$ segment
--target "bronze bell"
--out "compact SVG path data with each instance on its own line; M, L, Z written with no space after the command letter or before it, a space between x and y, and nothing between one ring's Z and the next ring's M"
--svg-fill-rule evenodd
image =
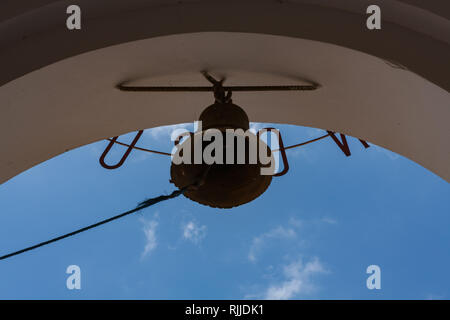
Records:
M230 98L228 101L218 101L206 108L199 117L202 125L202 130L191 134L180 144L180 148L186 143L190 143L191 153L191 163L176 164L172 162L171 169L171 181L180 189L196 182L200 182L192 188L188 188L184 195L188 198L201 204L217 208L232 208L250 202L265 192L272 180L272 175L261 175L261 168L270 166L261 164L258 156L256 163L249 163L250 142L252 138L256 139L258 147L264 146L268 151L267 155L273 160L272 154L269 147L255 135L249 132L249 118L242 108L232 103ZM234 143L234 160L231 165L224 160L222 164L207 164L203 162L199 164L194 164L194 143L202 141L202 153L208 144L213 142L200 140L201 135L207 130L213 128L221 131L223 139L223 157L226 158L226 154L231 151L230 146L225 143L225 129L241 129L246 132L245 141L245 163L237 163L237 143Z

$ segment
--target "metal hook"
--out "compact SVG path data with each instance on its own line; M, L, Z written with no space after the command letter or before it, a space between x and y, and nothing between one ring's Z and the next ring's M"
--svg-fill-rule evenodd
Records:
M118 163L114 165L109 165L104 162L105 158L108 153L117 140L118 136L114 137L110 140L110 142L102 154L99 160L100 163L103 168L112 170L121 167L140 138L144 130L140 130L136 135L132 142L129 146L124 154Z
M281 153L283 164L283 169L282 171L275 174L272 176L276 176L276 177L285 175L288 171L289 170L289 166L285 150L283 141L279 130L275 128L269 127L270 128L265 128L261 129L257 132L257 136L259 140L261 130L266 130L267 132L271 132L275 130L277 131L279 148L277 151Z

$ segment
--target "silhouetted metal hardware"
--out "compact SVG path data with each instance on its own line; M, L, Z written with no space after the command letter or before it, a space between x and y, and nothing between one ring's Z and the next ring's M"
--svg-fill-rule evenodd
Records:
M319 85L301 86L261 86L223 87L224 79L217 81L207 73L202 72L206 79L212 83L213 87L127 87L119 84L118 88L123 91L212 91L216 101L201 113L202 131L194 133L190 132L180 135L175 141L175 146L181 143L180 150L184 143L191 148L191 163L171 164L171 181L179 188L170 194L148 199L140 203L136 208L71 232L8 254L0 256L0 261L21 254L75 235L126 216L165 200L171 199L183 194L188 198L202 204L217 208L230 208L250 202L260 196L269 186L273 176L282 176L288 172L289 166L285 150L305 145L325 138L330 136L347 157L351 155L345 135L341 134L342 142L335 136L335 132L329 131L327 135L294 145L285 148L281 135L276 128L268 128L259 130L255 135L249 131L249 118L242 108L232 103L232 91L306 90L316 90ZM204 131L213 128L218 129L222 135L222 141L226 141L226 129L241 129L244 136L245 158L243 163L237 162L237 150L238 144L233 143L233 150L227 144L223 144L223 163L217 163L207 164L203 162L195 164L195 148L196 136L202 136ZM170 153L137 147L136 145L144 130L139 130L130 145L117 141L118 136L108 139L109 143L99 159L100 164L107 169L116 169L122 166L133 149L170 156ZM106 165L105 158L115 143L128 147L119 162L114 165ZM250 141L253 137L257 142L257 148L264 147L270 160L267 165L261 162L258 150L255 164L250 159ZM263 130L267 133L277 131L279 149L271 150L260 137ZM273 152L281 152L283 164L283 171L276 173L272 167L274 163ZM205 148L211 143L200 138L202 156ZM269 169L273 171L269 175L261 174L261 169ZM359 139L365 148L369 147L366 141ZM232 155L234 159L229 164L227 154ZM184 136L188 137L181 141Z
M215 102L204 110L199 118L202 124L202 131L182 133L175 141L175 146L181 143L180 147L191 148L191 163L176 164L172 162L170 171L172 183L179 188L185 188L197 181L195 188L189 188L183 193L187 198L202 204L218 208L230 208L250 202L258 197L267 190L274 176L283 176L289 171L289 165L286 154L286 150L306 145L330 136L346 156L351 156L350 149L344 134L340 134L342 142L335 136L334 131L327 131L326 135L297 144L285 147L281 135L276 128L267 128L259 130L256 134L245 132L249 129L249 118L243 109L232 102L232 91L271 91L314 90L319 88L319 84L283 86L223 86L224 79L217 80L207 73L202 71L204 77L213 85L208 87L176 87L148 86L138 87L121 84L116 87L121 91L142 92L174 92L178 91L209 92L214 92ZM206 164L203 160L197 165L194 156L195 152L194 147L196 143L201 143L201 155L211 141L204 141L201 137L206 130L215 128L221 132L223 141L226 141L225 129L241 129L246 133L245 140L245 163L237 163L237 146L235 142L233 151L224 143L223 150L223 163ZM144 130L140 130L130 145L117 141L118 136L107 140L111 141L100 158L101 165L108 169L116 169L122 165L133 149L159 154L171 156L171 153L137 147L136 144ZM272 160L267 164L263 164L258 156L256 163L251 163L249 157L250 139L256 139L258 148L262 147L267 148L267 156ZM119 162L115 165L107 165L104 160L111 148L116 143L126 146L127 150ZM279 172L266 175L261 175L261 169L268 168L273 162L273 152L280 152L284 168ZM271 150L260 137L263 130L268 133L277 131L279 149ZM227 154L233 155L234 161L227 163ZM369 147L366 141L359 139L365 148Z
M335 132L329 131L327 131L329 135L347 157L351 155L350 149L347 142L346 137L345 135L341 133L340 136L341 136L342 144L339 140L335 135ZM359 139L358 139L364 147L366 149L370 147L368 143L366 141Z
M180 144L182 148L184 143L191 151L190 163L171 164L171 182L180 189L203 176L203 180L197 188L188 189L184 194L187 198L202 204L217 208L232 208L249 202L260 196L269 186L273 176L280 176L285 174L289 168L284 150L282 150L284 166L283 171L277 174L267 175L261 175L261 168L268 167L275 162L270 149L260 138L259 132L255 135L251 132L245 132L249 129L249 119L244 110L231 102L231 95L224 95L213 104L205 109L201 114L199 119L202 124L202 132L190 133L186 139ZM244 163L238 163L237 156L238 143L233 143L233 149L223 143L222 163L205 164L205 163L195 164L194 149L196 143L202 143L201 154L211 142L200 139L204 132L209 129L218 129L222 134L222 141L226 141L226 129L242 129L242 133L247 133L243 138L245 149L245 156ZM265 147L271 160L268 164L263 164L257 156L256 163L250 163L250 142L253 138L257 143L257 148ZM281 135L278 135L280 147L283 145ZM231 163L226 163L228 158L232 159ZM271 127L268 131L277 130ZM176 144L181 140L177 139Z
M107 165L105 162L105 158L108 153L117 140L118 136L115 137L110 140L110 142L102 154L99 160L99 161L102 166L103 167L107 169L116 169L122 166L125 161L141 136L144 130L140 130L136 135L132 142L128 147L128 148L125 153L117 164L113 165Z

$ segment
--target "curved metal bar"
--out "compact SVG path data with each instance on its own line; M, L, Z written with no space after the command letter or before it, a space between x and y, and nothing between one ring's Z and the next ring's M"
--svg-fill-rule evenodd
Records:
M118 163L114 165L109 165L104 162L105 158L108 153L117 140L118 136L114 137L110 140L110 142L102 154L99 160L100 163L103 168L113 170L111 169L116 169L123 165L123 164L129 155L131 151L135 146L137 142L141 136L144 130L140 130L136 135L132 142L129 146L124 154Z
M115 87L119 90L126 92L214 92L214 87L210 86L127 86L123 84L120 84ZM318 89L320 86L317 84L312 84L308 85L284 85L262 86L223 86L224 91L245 92L277 91L310 91Z
M274 176L276 177L285 175L288 171L289 169L289 165L286 154L281 134L279 130L275 128L269 127L270 128L265 128L261 129L257 132L257 136L259 140L260 132L261 130L265 130L268 132L276 130L277 132L278 137L279 149L275 150L280 152L282 156L283 164L283 170L273 175Z
M188 135L192 138L192 136L195 134L192 132L187 131L185 132L184 132L179 135L178 136L174 141L174 145L176 146L180 143L181 139L185 136L189 136Z

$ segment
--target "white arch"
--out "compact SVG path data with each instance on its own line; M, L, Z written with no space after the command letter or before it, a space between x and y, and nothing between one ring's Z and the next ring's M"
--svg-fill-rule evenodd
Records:
M140 84L205 85L198 72L203 69L228 75L230 84L265 84L302 83L302 79L310 79L324 86L315 92L236 93L234 101L247 111L252 121L280 122L324 128L358 137L406 156L449 181L450 177L450 149L448 143L450 137L449 78L449 26L447 18L418 7L384 0L383 14L387 17L379 34L365 30L365 10L359 13L362 1L348 1L345 9L328 6L322 1L297 1L281 4L275 1L244 1L234 2L188 1L181 4L161 5L157 0L146 6L138 0L129 2L113 1L79 2L85 16L89 17L78 34L71 34L57 23L61 20L59 13L67 1L58 1L3 20L0 24L0 36L2 72L0 76L0 132L3 138L0 142L0 183L32 166L70 149L105 138L141 128L195 120L201 110L211 102L211 95L196 93L124 93L113 89L117 83L128 79ZM417 20L434 22L430 27L419 29ZM397 61L389 64L377 57Z

